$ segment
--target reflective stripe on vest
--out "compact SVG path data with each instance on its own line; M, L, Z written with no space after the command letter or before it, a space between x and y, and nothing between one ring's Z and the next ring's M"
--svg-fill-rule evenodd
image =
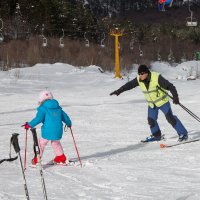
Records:
M144 94L149 106L152 108L153 108L155 104L158 108L159 107L163 105L169 101L169 99L167 95L156 87L161 85L158 84L159 73L155 72L151 72L151 79L150 81L148 91L145 85L142 81L141 82L138 75L137 78L139 85L141 89ZM162 89L165 91L163 88Z

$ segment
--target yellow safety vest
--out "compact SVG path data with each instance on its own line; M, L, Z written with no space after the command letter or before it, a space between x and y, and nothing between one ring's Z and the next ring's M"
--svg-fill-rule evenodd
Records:
M153 108L155 104L158 107L160 107L169 101L169 99L167 95L165 93L158 89L158 85L160 87L159 83L158 82L159 73L155 72L151 72L151 79L150 81L148 91L144 83L139 79L139 74L137 77L138 82L141 89L144 94L149 106L152 108ZM161 89L165 91L163 88Z

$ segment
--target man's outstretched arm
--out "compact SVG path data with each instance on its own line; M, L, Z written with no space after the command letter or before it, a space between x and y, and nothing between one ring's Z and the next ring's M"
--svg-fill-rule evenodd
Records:
M139 86L137 78L133 79L132 81L130 81L121 87L117 90L116 90L109 94L112 95L117 95L117 96L121 94L123 92L134 88L138 86Z

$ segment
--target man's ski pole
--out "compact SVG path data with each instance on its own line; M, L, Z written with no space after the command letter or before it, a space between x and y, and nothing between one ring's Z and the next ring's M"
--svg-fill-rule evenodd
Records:
M13 146L15 151L17 154L19 159L19 163L21 168L22 173L24 182L24 186L26 198L28 200L30 200L27 186L25 175L24 171L21 157L20 153L20 149L18 141L18 135L20 134L14 133L14 135L13 133L10 141Z
M26 162L27 148L27 134L28 130L26 128L25 137L25 148L24 152L25 150L24 155L24 172L26 169Z
M78 158L79 161L80 163L82 169L82 164L79 154L77 146L73 135L72 128L70 126L70 130L73 140L76 151Z
M179 104L177 105L179 105L189 114L195 119L199 122L200 122L200 118L187 108L179 102ZM173 100L173 97L170 95L165 91L161 88L157 86L157 88L163 92L170 98Z
M36 130L37 129L33 128L31 130L33 136L34 146L34 151L36 155L39 165L40 168L39 168L41 179L42 186L44 198L46 200L48 200L47 195L47 193L45 183L43 172L41 161L39 146L37 136Z

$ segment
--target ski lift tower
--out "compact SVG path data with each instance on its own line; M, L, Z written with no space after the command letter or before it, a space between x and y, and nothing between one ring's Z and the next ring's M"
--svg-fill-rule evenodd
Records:
M115 78L121 78L120 72L119 59L119 37L122 36L123 36L123 30L120 30L119 28L115 28L110 31L110 35L115 37Z

